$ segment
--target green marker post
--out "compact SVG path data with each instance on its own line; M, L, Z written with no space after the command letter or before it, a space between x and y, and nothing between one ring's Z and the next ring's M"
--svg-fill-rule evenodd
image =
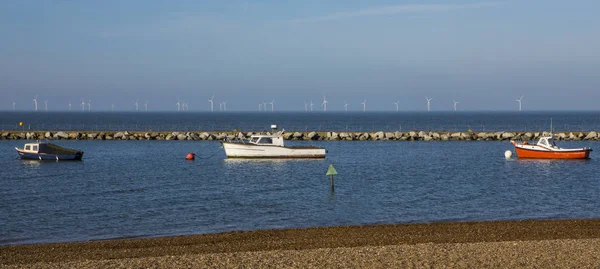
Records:
M326 175L329 175L330 177L331 190L333 193L334 189L334 180L333 175L337 175L338 174L336 170L331 163L326 173Z

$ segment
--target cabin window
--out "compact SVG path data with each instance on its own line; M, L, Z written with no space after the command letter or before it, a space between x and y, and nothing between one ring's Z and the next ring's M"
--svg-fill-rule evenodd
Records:
M25 148L25 150L31 150L31 146L30 145L26 145Z
M265 137L261 138L261 139L259 143L262 144L272 144L272 138Z
M35 151L39 150L38 149L38 147L39 146L36 145L32 146L32 150Z
M258 137L254 137L252 138L251 138L250 142L255 143L257 142L259 138Z

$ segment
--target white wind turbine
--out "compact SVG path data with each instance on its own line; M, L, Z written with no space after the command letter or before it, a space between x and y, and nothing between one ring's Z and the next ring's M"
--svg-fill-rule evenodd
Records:
M182 101L182 111L187 111L188 109L188 104L187 103Z
M324 108L324 112L328 111L327 110L327 105L328 101L327 101L325 96L324 95L324 100L322 104L322 105Z
M48 105L47 107L48 101L49 100L46 100L44 101L45 105L45 111L48 111Z
M258 111L262 111L262 103L259 103L258 106Z
M15 111L15 108L16 102L15 103L14 99L12 105L13 111Z
M149 111L148 110L148 101L146 100L144 104L145 106L145 112Z
M36 95L33 100L35 107L35 111L39 110L38 109L38 105L37 100L38 95Z
M177 106L177 111L180 111L181 104L179 99L175 105Z
M308 103L304 102L305 111L308 111Z
M69 100L68 108L70 112L71 111L72 105L71 100Z
M367 111L366 110L366 99L364 99L363 103L361 103L363 106L363 112Z
M85 108L86 104L84 100L82 98L82 101L80 105L82 107L82 111L85 111Z
M213 112L214 97L215 97L214 95L211 97L212 98L207 101L210 102L210 111Z
M88 104L87 102L88 107L88 111L91 111L91 100L88 100Z
M138 111L139 109L138 99L139 100L138 98L133 104L135 106L135 110Z
M314 103L311 101L313 100L311 100L309 105L311 113L313 110Z
M454 101L453 99L453 105L454 111L457 111L457 105L459 102L458 101Z
M344 103L344 108L347 113L348 108L348 104L349 105L345 100Z
M431 98L425 97L425 98L427 101L427 111L430 111L430 103L432 99L433 101L433 98Z
M226 109L226 105L227 101L223 101L222 104L223 102L223 111L228 111Z
M267 105L268 103L267 102L263 102L263 111L266 111L264 112L269 111L267 109Z
M519 111L523 110L522 109L522 100L524 96L523 95L518 99L515 100L519 103Z
M269 103L271 106L271 112L275 111L274 110L274 99Z
M397 102L392 103L395 104L396 108L396 112L398 112L399 108L399 100L397 100Z

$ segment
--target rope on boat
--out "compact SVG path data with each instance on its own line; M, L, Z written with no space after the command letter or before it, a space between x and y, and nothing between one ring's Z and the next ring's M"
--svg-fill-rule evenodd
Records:
M221 145L219 148L210 155L206 157L202 157L192 152L187 155L186 158L188 160L193 160L197 157L199 159L209 159L215 156L220 150L220 149L224 147Z

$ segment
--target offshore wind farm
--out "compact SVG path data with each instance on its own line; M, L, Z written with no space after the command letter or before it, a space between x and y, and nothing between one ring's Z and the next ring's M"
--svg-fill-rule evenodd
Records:
M592 150L600 148L599 1L414 1L182 1L134 0L122 1L0 1L0 202L0 268L215 268L263 267L302 268L549 268L597 268L600 255L600 180L600 157ZM82 160L69 161L75 151Z

